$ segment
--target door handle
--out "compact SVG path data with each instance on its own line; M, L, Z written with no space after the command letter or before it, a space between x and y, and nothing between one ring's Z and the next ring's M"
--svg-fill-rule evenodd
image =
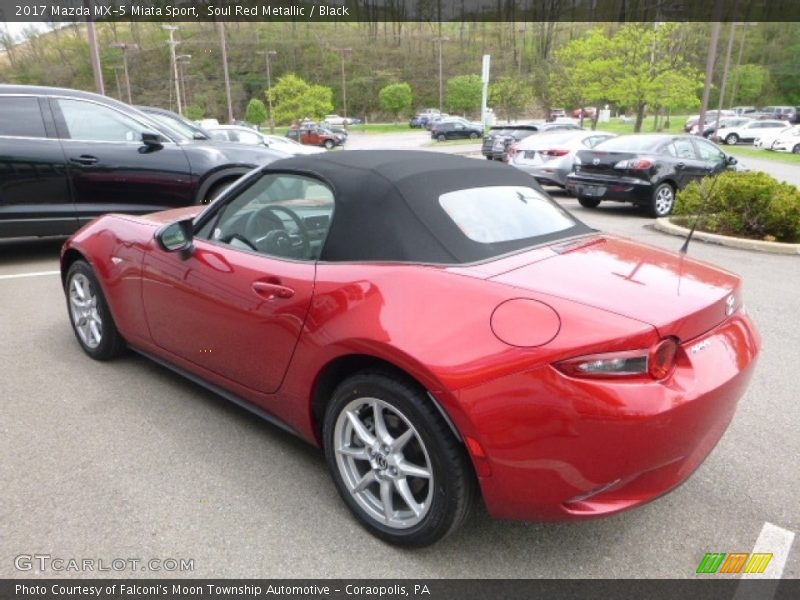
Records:
M89 166L97 163L99 159L97 157L90 155L81 155L78 157L72 157L69 159L71 163Z
M260 296L264 296L268 299L280 298L285 299L291 298L295 294L295 290L276 282L259 281L255 281L252 285L253 290Z
M684 169L686 165L684 162L680 162L676 164L676 169Z

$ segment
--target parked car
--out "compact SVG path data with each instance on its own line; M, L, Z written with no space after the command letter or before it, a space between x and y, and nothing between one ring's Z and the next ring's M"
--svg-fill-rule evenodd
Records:
M130 106L107 97L71 89L15 85L0 85L0 237L66 235L101 214L112 211L138 214L209 201L245 172L287 155L269 149L195 140L152 120L150 116Z
M572 111L572 116L577 119L584 118L589 118L591 119L595 117L597 110L595 107L585 107L583 108L577 108Z
M716 127L717 130L732 127L738 127L747 124L754 119L747 117L721 117L717 126L716 118L705 122L704 130L702 133L702 137L709 138L714 132ZM689 133L694 134L698 133L697 124L690 129Z
M212 139L209 131L177 113L169 110L157 107L137 105L136 108L149 116L152 121L163 125L173 131L177 131L184 136L190 139L201 141L206 141Z
M653 217L667 216L673 209L676 192L692 181L723 170L738 164L736 158L725 154L719 147L707 140L695 136L659 134L636 134L620 136L601 142L593 150L582 150L576 153L574 171L567 177L566 188L577 197L581 206L594 209L603 200L630 202L643 207Z
M566 116L566 111L562 108L551 108L548 114L549 114L548 120L553 121L558 118Z
M786 152L791 152L795 154L800 154L800 124L783 131L771 144L771 149L775 151Z
M213 127L219 126L220 124L218 120L214 118L206 118L200 120L198 124L200 127L205 129Z
M462 121L448 120L436 123L431 130L431 138L438 141L442 141L454 139L473 139L477 140L483 133L483 127L470 124L466 124Z
M298 127L293 127L287 132L286 137L305 145L320 146L325 147L328 151L337 146L343 145L346 138L336 134L323 127L315 125L304 124Z
M718 113L720 117L734 117L738 115L732 110L708 110L705 115L704 124L715 121ZM684 132L690 133L692 128L697 126L699 121L699 115L694 115L688 118L684 126Z
M344 126L350 124L350 119L345 118L340 116L336 114L331 114L329 115L325 115L323 122L328 125L337 126Z
M767 118L787 121L794 123L798 122L798 112L796 107L790 106L768 106L762 108L760 112L768 116Z
M753 144L754 148L760 148L769 150L773 150L773 146L777 139L790 132L793 127L787 122L785 128L772 128L764 130L763 132L758 134L758 137L754 139Z
M62 247L61 270L68 315L78 345L91 359L110 360L130 347L322 449L335 487L356 521L379 538L401 546L424 546L440 539L464 523L479 493L490 516L511 519L577 520L610 515L648 502L679 486L699 467L726 429L754 371L762 343L744 303L738 276L683 255L594 231L551 200L528 175L504 165L437 153L377 150L289 158L252 172L204 210L194 207L135 217L106 216L78 232ZM313 494L316 484L296 487Z
M425 128L430 131L436 123L445 120L452 118L449 114L445 113L441 113L439 114L435 114L430 116L427 120L424 125Z
M521 124L492 128L489 135L485 137L482 146L482 154L489 159L507 161L509 157L509 153L514 144L534 134L556 131L580 130L580 126L569 123L556 123L538 122L540 123Z
M757 112L756 107L752 106L735 106L730 109L738 116L749 116L753 113Z
M573 171L574 157L579 150L591 149L601 142L614 137L615 134L597 131L579 130L558 130L531 136L513 145L509 153L509 164L531 175L540 183L565 187L568 175Z
M286 137L264 134L246 127L221 125L216 128L212 128L209 132L214 140L226 141L268 147L290 155L324 153L325 149L320 147L306 146Z
M420 112L410 119L409 124L410 128L421 128L426 127L429 121L435 118L440 118L442 114L437 111L432 111L428 112Z
M714 137L715 141L721 141L729 145L735 145L739 143L748 143L753 142L755 138L770 130L780 129L784 129L788 127L787 122L779 120L752 120L740 126L719 129Z

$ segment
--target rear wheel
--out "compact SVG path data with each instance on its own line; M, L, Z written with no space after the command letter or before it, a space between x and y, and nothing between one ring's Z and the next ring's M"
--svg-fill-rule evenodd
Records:
M200 204L210 204L229 187L235 182L232 180L228 180L219 182L211 186L202 199L201 198Z
M792 153L796 154L800 154L800 144L798 144L794 146L792 150Z
M667 216L671 213L674 206L675 198L675 189L668 183L661 183L654 189L648 211L650 216L658 218Z
M425 546L437 541L458 527L468 515L475 495L475 482L464 450L423 391L406 381L381 373L369 372L356 375L345 381L337 388L326 410L323 433L326 460L340 495L362 525L374 535L391 543L408 546Z
M446 140L446 136L444 134L440 134L437 136L437 140L440 142L442 142Z
M725 143L729 145L735 145L739 142L739 137L736 133L732 133L725 137Z
M478 134L473 132L469 134L469 139L474 140L478 138Z
M325 140L324 145L324 147L328 150L329 150L333 149L335 144L334 144L333 140L327 139L329 140Z
M124 351L125 343L117 329L97 279L90 265L81 259L71 265L67 273L65 288L69 317L75 335L82 349L91 357L97 360L106 360L116 357Z
M493 157L491 156L486 156L486 159L489 160L493 160Z
M578 201L580 205L586 208L595 208L599 206L601 201L599 199L583 196L578 198Z

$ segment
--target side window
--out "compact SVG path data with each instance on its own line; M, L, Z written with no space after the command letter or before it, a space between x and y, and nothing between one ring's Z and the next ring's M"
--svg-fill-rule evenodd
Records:
M701 160L710 162L721 163L725 161L725 154L720 150L711 144L699 139L695 140Z
M116 142L138 142L146 128L133 119L113 109L100 105L79 100L67 99L57 100L65 121L69 138L76 140Z
M224 205L213 219L198 231L197 237L226 244L239 249L275 257L299 260L318 260L333 216L334 204L333 194L329 187L314 178L293 174L264 174Z
M261 139L259 135L254 132L237 131L236 133L238 136L238 141L249 144L257 144L261 143Z
M22 97L0 96L0 135L5 136L36 137L46 137L46 132L37 97Z
M695 159L696 157L693 146L690 140L679 138L674 141L675 156L680 159Z

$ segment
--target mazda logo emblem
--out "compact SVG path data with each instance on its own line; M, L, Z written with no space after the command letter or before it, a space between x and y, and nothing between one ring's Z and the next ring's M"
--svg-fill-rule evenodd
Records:
M377 455L375 458L375 461L380 470L386 470L388 466L388 464L385 458L381 455Z
M595 165L599 165L600 161L600 159L598 158L594 158L592 162L594 166Z

